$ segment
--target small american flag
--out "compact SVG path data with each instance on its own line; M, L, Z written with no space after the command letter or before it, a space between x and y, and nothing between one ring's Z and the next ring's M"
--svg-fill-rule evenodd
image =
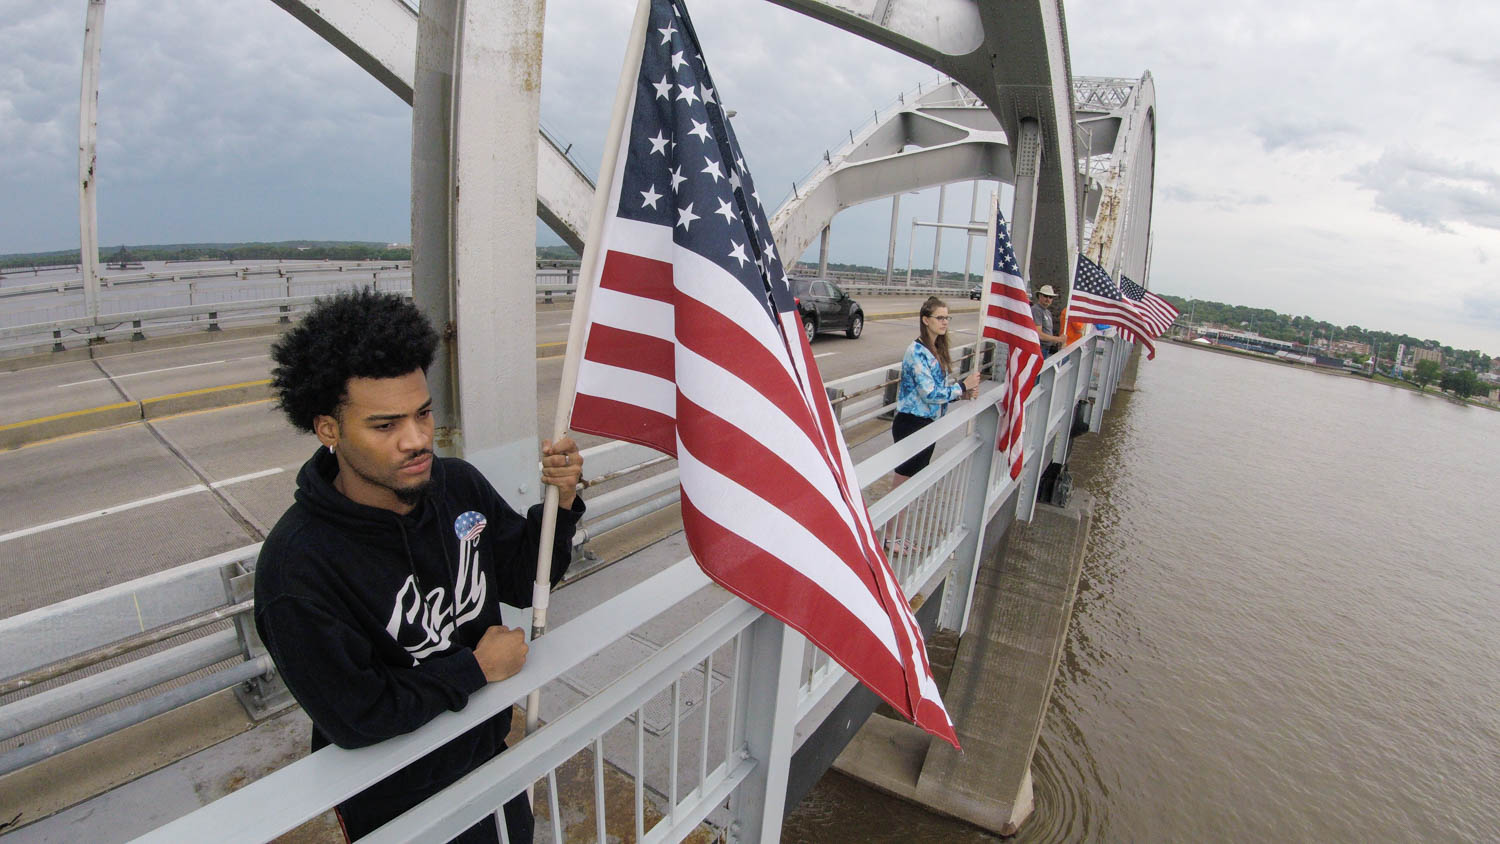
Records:
M1136 307L1153 331L1153 336L1159 337L1170 327L1180 313L1178 309L1161 297L1147 290L1122 274L1119 285L1122 294L1136 303Z
M1154 358L1154 346L1149 340L1156 335L1132 302L1123 298L1119 290L1105 271L1080 252L1077 259L1074 280L1067 311L1069 321L1096 323L1117 326L1129 337L1141 343L1147 350L1148 358Z
M757 192L708 72L686 9L676 0L651 0L646 42L612 179L606 180L609 213L600 231L588 235L600 255L594 286L571 420L572 429L649 445L678 459L685 537L700 566L714 581L801 632L906 717L956 746L956 736L931 674L920 629L875 537L838 424L832 413Z
M455 532L461 542L471 542L479 536L488 524L484 515L474 511L469 511L464 513L455 520L454 527Z
M1035 383L1035 377L1043 361L1039 344L1039 337L1031 312L1030 302L1008 231L1008 227L995 202L995 251L987 283L982 336L1006 344L1009 348L1006 384L1001 403L1005 416L1001 423L998 447L1007 457L1011 478L1019 477L1024 461L1022 438L1026 401Z

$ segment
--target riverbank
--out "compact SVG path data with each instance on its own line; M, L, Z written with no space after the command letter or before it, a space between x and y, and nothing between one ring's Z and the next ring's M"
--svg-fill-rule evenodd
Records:
M1367 375L1288 361L1270 355L1223 346L1205 344L1173 338L1160 338L1176 345L1226 355L1235 356L1320 374L1384 384L1393 387L1445 399L1458 404L1464 404L1485 409L1500 411L1500 404L1483 399L1474 398L1464 399L1439 391L1429 392L1413 383L1380 374Z

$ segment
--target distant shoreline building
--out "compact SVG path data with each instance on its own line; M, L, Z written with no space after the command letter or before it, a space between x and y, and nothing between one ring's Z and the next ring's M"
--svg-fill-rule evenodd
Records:
M1370 344L1361 342L1345 340L1336 340L1331 345L1331 351L1335 354L1350 356L1359 355L1368 356L1371 352Z

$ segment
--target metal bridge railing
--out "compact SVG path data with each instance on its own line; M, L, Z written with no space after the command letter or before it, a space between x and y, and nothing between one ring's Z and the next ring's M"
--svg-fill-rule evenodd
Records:
M0 299L12 298L11 306L0 312L0 353L50 346L53 351L64 351L68 342L89 342L121 336L142 340L146 333L187 329L215 330L239 322L275 320L288 321L321 296L366 285L382 291L410 294L411 270L388 265L352 267L348 272L319 268L303 270L291 266L198 269L179 273L153 272L112 277L100 295L100 313L92 318L86 313L81 281L75 279L0 288ZM577 267L539 268L536 274L536 301L543 305L570 298L577 290ZM930 287L842 281L847 291L860 295L925 295L953 293L963 285ZM47 295L63 300L24 310L14 304Z
M310 819L541 688L605 651L614 681L581 700L494 760L376 832L370 841L444 840L497 811L504 802L537 783L538 840L561 841L563 815L592 818L598 840L605 841L609 807L627 805L638 841L678 840L703 822L726 832L730 840L769 841L778 837L788 767L802 720L819 719L855 682L795 632L716 588L717 600L683 633L634 663L615 664L637 628L680 607L710 584L689 557L588 610L534 643L527 664L517 676L482 689L461 712L446 713L414 733L359 750L323 749L144 837L143 841L266 841ZM1091 401L1089 428L1098 430L1129 347L1112 337L1092 334L1049 359L1027 404L1027 461L1014 481L995 455L1002 384L984 383L979 401L961 403L944 418L861 462L855 470L865 490L906 459L934 442L942 446L928 468L870 505L871 520L884 540L896 529L910 543L890 555L897 578L913 601L923 601L944 587L938 626L961 631L967 623L968 599L986 529L1004 530L1009 518L1030 519L1044 467L1065 460L1078 401ZM50 631L91 618L102 624L147 626L244 600L257 545L77 599L0 624L0 677L69 657ZM248 625L240 624L234 645L245 657L236 670L259 676L238 688L243 703L271 673ZM638 472L641 455L611 443L597 451L601 477ZM559 771L584 772L593 793L560 795ZM885 395L869 389L883 371L872 371L843 386L869 404ZM146 608L144 616L108 612L108 604L128 601ZM14 702L0 709L0 725L15 725ZM100 640L122 631L94 630ZM221 670L207 686L230 679Z

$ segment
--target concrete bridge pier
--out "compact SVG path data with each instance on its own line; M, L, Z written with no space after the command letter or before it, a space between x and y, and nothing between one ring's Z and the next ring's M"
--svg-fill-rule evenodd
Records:
M1014 835L1034 809L1031 764L1068 630L1094 504L1086 493L1076 492L1066 509L1038 503L1031 523L1014 522L1002 536L999 529L1014 517L1003 509L995 518L976 581L968 629L962 633L944 698L963 746L962 754L903 721L874 715L833 764L836 769L883 791L1002 835Z

